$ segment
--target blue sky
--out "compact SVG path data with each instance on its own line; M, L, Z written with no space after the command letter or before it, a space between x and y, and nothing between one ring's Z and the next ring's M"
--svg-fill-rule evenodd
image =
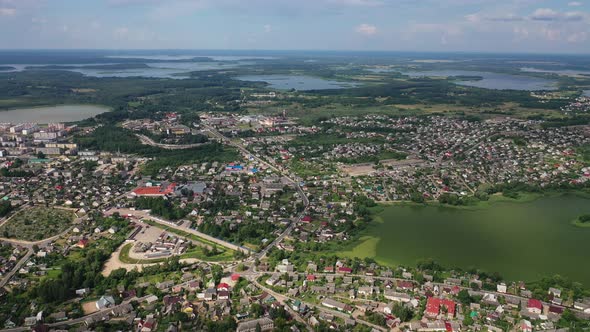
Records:
M590 0L291 0L0 0L0 48L58 48L160 49L164 48L187 49L353 50L430 51L522 52L590 53Z

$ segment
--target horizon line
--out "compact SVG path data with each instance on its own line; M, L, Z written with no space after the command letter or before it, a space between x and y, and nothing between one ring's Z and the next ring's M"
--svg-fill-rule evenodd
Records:
M540 52L532 51L528 52L520 51L504 51L494 52L490 51L456 50L446 50L442 51L426 50L422 51L416 50L380 50L376 49L366 50L338 49L243 49L239 48L233 49L228 48L218 49L213 48L209 49L205 48L200 49L196 48L0 48L0 52L35 51L111 51L115 52L120 51L160 51L209 52L213 51L220 52L267 52L286 53L290 52L299 53L304 52L327 53L392 53L435 54L468 54L491 55L544 55L575 56L590 56L590 53L562 52Z

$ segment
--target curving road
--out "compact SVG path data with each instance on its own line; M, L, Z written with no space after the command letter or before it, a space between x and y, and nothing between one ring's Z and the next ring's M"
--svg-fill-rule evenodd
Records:
M144 135L140 134L134 134L138 137L142 144L148 145L165 149L172 150L177 150L188 149L197 147L209 144L209 142L202 143L186 144L168 144L158 143L154 141L150 138Z

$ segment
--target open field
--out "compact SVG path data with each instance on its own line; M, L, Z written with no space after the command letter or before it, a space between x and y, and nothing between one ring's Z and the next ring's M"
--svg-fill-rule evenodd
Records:
M489 272L498 272L506 278L513 280L536 280L544 276L558 274L590 286L590 266L583 264L587 259L587 253L590 249L590 229L572 226L571 221L581 214L590 212L590 202L587 198L572 195L541 197L532 201L527 199L517 203L501 200L473 208L460 208L398 204L386 206L376 217L376 222L354 247L341 253L350 257L371 257L384 264L399 264L413 266L420 260L431 258L445 266L466 268L477 267Z
M561 118L564 116L557 110L527 108L519 106L517 103L505 103L499 106L485 106L473 107L450 104L433 103L401 104L395 104L379 106L353 107L336 103L331 105L319 107L308 107L297 103L293 103L288 106L289 111L289 115L299 118L303 123L312 124L320 118L336 116L360 116L368 114L378 114L408 116L431 114L462 115L477 115L482 117L511 116L521 118L525 118L533 116L540 116L548 118ZM272 104L260 107L252 107L248 108L249 112L255 114L272 114L276 113L277 106Z
M74 219L74 214L69 211L52 208L47 208L33 207L33 208L22 210L13 216L0 227L0 236L7 238L13 238L28 241L37 241L54 236L68 229Z

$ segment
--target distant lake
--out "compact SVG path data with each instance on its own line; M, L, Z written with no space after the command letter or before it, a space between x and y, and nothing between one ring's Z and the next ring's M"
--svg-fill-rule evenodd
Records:
M159 60L189 60L197 58L207 58L211 59L215 61L228 61L251 60L265 60L278 59L277 57L267 56L247 56L213 55L182 55L178 56L168 55L122 55L118 56L107 56L107 58L122 59L136 59Z
M377 217L377 221L368 231L362 242L345 254L349 256L370 257L386 264L414 266L418 260L431 258L449 268L459 267L464 269L475 267L490 272L498 272L509 280L537 280L544 276L561 275L590 286L590 264L586 264L590 250L590 228L575 227L570 222L582 214L590 213L590 200L579 196L565 195L543 198L527 203L496 202L485 208L474 210L436 206L398 205L387 206Z
M542 73L549 73L556 74L564 76L578 76L582 75L586 76L590 76L590 70L570 70L566 69L556 70L541 69L529 67L523 67L525 68L521 68L521 71L527 72Z
M0 111L0 123L30 123L28 122L43 124L61 122L70 122L79 121L90 118L102 113L109 111L109 108L101 106L91 105L58 105L58 106L23 108L4 111Z
M236 77L237 79L245 81L266 82L270 84L270 88L276 89L287 90L293 89L298 90L312 90L335 89L351 88L357 86L357 84L348 82L341 82L308 76L298 75L246 75Z
M202 62L165 62L161 63L146 63L149 68L133 69L89 69L87 68L73 69L71 71L79 72L87 76L98 77L139 77L162 78L182 79L191 77L187 73L194 71L217 70L229 69L237 67L246 63Z
M149 67L143 68L124 69L92 68L82 68L85 66L111 65L116 63L88 64L65 64L61 66L81 67L79 68L64 69L42 68L48 65L28 65L18 64L20 65L7 64L6 66L14 67L16 69L5 71L0 71L0 73L22 71L27 70L27 67L36 69L57 70L62 70L76 72L80 73L86 76L103 78L104 77L136 77L159 78L184 79L191 77L187 74L194 71L221 70L235 68L244 65L252 64L253 62L242 61L236 62L155 62L145 63Z
M470 81L466 80L455 82L460 85L489 89L504 90L521 90L526 91L549 90L554 90L558 87L555 86L556 82L552 80L534 77L495 73L489 72L454 70L441 70L439 71L427 71L403 72L403 74L413 77L444 77L467 76L477 76L483 79L479 80Z
M585 90L587 91L583 91L583 95L589 97L590 97L590 90Z

